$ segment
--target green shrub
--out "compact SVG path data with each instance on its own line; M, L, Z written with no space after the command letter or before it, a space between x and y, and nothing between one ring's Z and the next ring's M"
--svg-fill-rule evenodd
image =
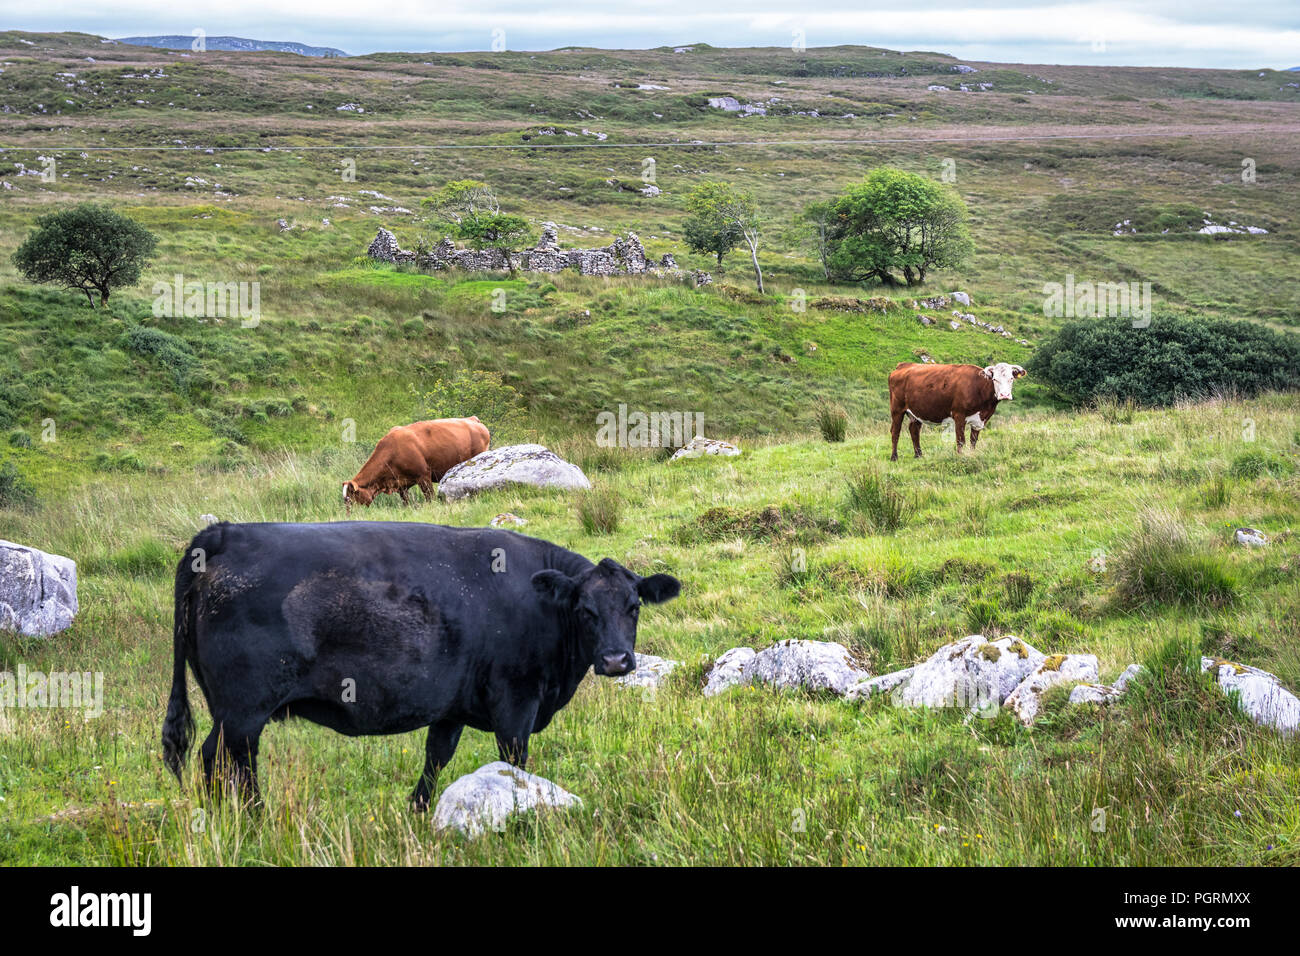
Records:
M414 392L429 419L477 416L491 431L493 444L500 445L503 436L515 433L523 428L526 410L522 398L513 387L505 383L499 373L477 370L461 370L451 377L438 379L425 392Z
M30 448L33 444L31 436L27 432L20 429L11 432L8 438L8 442L11 446L23 448Z
M622 504L621 499L609 488L597 487L579 492L575 499L575 508L582 528L589 535L598 535L609 534L617 530Z
M134 325L129 328L122 338L122 344L129 351L141 356L154 359L170 373L178 387L185 388L198 361L188 343L178 337L159 329L147 326Z
M0 466L0 507L22 507L30 504L36 499L35 490L11 461L5 461Z
M1076 403L1088 404L1105 397L1146 406L1170 405L1178 400L1202 398L1223 390L1250 396L1262 391L1300 389L1300 335L1278 332L1252 322L1217 319L1189 319L1163 313L1153 316L1147 328L1134 328L1131 317L1091 318L1068 321L1042 342L1029 362L1029 373Z
M1236 577L1220 558L1196 547L1184 527L1171 512L1148 508L1139 515L1139 526L1117 556L1114 564L1117 596L1121 602L1132 606L1158 603L1218 607L1229 605L1236 600L1240 587Z
M1235 457L1229 469L1229 474L1233 477L1243 479L1255 479L1266 476L1279 478L1286 477L1294 470L1294 466L1287 460L1270 454L1262 449L1251 449Z
M864 525L869 531L877 533L890 533L902 527L908 520L912 506L906 495L895 487L892 481L874 470L867 470L849 478L845 506L853 523Z
M822 401L815 406L815 414L819 430L825 441L834 443L843 442L846 436L848 417L846 410L839 404Z

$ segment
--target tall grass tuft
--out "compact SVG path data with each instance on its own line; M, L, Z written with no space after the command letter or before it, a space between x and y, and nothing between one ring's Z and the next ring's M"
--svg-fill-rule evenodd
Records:
M815 407L815 416L820 433L826 442L837 443L845 441L848 422L848 414L841 404L824 401L819 401Z
M1241 588L1237 578L1218 556L1197 547L1176 515L1164 509L1148 508L1139 514L1139 525L1115 559L1116 596L1127 605L1160 604L1180 604L1201 607L1221 607L1234 603Z
M846 506L851 524L863 526L875 533L890 533L904 526L910 517L912 510L912 504L904 493L897 488L892 480L884 476L877 470L865 470L849 478L847 489Z
M611 488L597 487L579 493L575 500L575 509L582 528L589 535L601 535L613 533L619 526L622 504L621 499Z
M1104 421L1110 424L1131 424L1136 410L1136 404L1133 398L1129 397L1121 399L1113 395L1105 395L1095 400L1094 407Z

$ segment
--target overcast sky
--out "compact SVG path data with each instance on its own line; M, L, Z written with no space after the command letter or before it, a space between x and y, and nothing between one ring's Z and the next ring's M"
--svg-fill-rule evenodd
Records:
M634 49L705 41L716 46L790 46L799 32L808 47L846 43L950 53L961 58L1009 62L1251 68L1300 66L1300 0L1158 0L1146 3L1081 2L1036 3L1025 0L903 0L890 4L844 0L716 0L704 5L695 0L573 0L549 5L538 0L390 0L373 5L349 0L192 0L183 5L168 0L45 0L12 6L0 16L0 28L39 31L83 31L110 37L192 33L198 27L211 36L228 35L337 47L354 54L382 51L453 51L493 49L494 30L509 50L542 50L571 45Z

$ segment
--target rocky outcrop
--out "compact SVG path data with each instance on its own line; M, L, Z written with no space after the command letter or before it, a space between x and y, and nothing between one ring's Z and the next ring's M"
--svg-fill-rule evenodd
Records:
M78 610L76 564L71 559L0 539L0 630L14 631L27 636L47 637L57 633L70 626Z
M679 666L681 662L652 655L636 653L636 668L631 672L616 679L616 686L657 689L674 669Z
M445 237L427 253L419 254L401 249L393 233L381 227L366 253L370 258L388 262L413 262L420 268L436 270L456 268L477 272L516 271L553 274L571 268L584 275L614 276L621 275L644 275L690 279L697 286L712 282L709 273L684 273L668 253L657 264L649 259L639 238L634 232L615 239L608 246L591 249L561 249L558 238L558 226L552 222L542 223L541 237L533 248L509 255L497 249L459 249L449 237Z
M757 653L745 648L735 648L721 656L715 663L706 680L705 695L712 696L733 686L749 683L761 683L783 689L797 688L814 691L831 691L841 696L869 675L854 664L845 648L838 643L790 639L779 642Z
M1040 711L1043 695L1051 688L1071 683L1077 684L1097 681L1099 674L1097 657L1087 654L1054 654L1043 659L1030 675L1023 680L1004 700L1003 705L1012 710L1020 721L1027 726L1033 723Z
M694 458L708 455L731 456L737 456L741 454L741 450L736 446L730 443L715 439L710 439L700 435L696 435L687 443L678 449L670 458L670 462L686 458Z
M1213 673L1221 690L1235 695L1243 711L1257 724L1287 734L1294 733L1300 725L1300 700L1284 687L1275 675L1259 669L1227 660L1204 657L1201 662L1203 672Z
M548 780L501 761L496 761L483 766L473 773L460 777L444 791L435 808L433 823L436 829L455 829L471 837L479 835L490 829L500 831L512 815L535 809L549 807L557 808L581 806L582 800Z
M451 501L479 492L496 489L515 484L570 490L591 488L590 482L577 466L562 459L544 446L537 444L520 444L491 449L455 466L446 473L439 484L439 493Z

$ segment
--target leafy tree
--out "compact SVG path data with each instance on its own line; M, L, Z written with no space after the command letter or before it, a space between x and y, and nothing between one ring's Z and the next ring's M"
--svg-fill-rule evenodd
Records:
M891 167L877 169L830 203L831 219L826 230L824 262L831 278L841 281L860 281L873 279L889 285L898 283L897 270L909 286L923 282L929 269L957 267L974 248L965 224L966 206L953 190L924 177ZM826 214L814 206L805 214L810 217Z
M421 205L428 210L435 230L467 242L475 249L498 248L505 256L508 268L514 273L512 253L527 240L529 233L528 223L523 218L501 213L499 201L493 189L485 183L475 180L461 180L447 183L433 195L422 200Z
M757 255L761 230L761 221L757 205L749 193L722 182L704 182L695 187L687 197L686 206L689 216L684 229L687 244L693 251L715 255L720 268L724 255L743 242L749 248L758 291L763 292L763 278Z
M157 245L157 238L137 222L104 206L89 203L39 217L36 228L13 254L12 260L22 276L32 282L57 284L84 293L93 309L97 292L101 306L108 302L111 290L135 284Z
M828 261L830 232L835 219L835 203L831 201L820 201L811 204L805 208L803 217L811 232L816 248L818 260L821 263L824 277L828 279L831 277Z
M1251 322L1222 319L1190 319L1168 314L1155 314L1146 328L1134 328L1131 317L1081 319L1067 322L1042 342L1029 363L1028 372L1075 402L1085 405L1107 396L1148 406L1169 405L1181 399L1199 399L1221 390L1249 396L1261 391L1300 389L1300 336L1279 332Z

